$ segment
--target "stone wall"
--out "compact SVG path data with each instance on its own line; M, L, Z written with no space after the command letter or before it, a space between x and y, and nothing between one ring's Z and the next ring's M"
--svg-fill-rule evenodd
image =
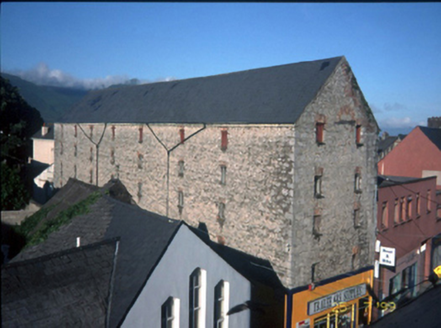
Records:
M375 195L376 175L375 163L377 134L377 127L368 108L364 109L366 104L347 63L343 62L329 79L315 100L309 105L296 124L294 164L295 175L294 180L295 189L294 203L292 271L293 285L300 285L350 271L373 263L373 244L375 239L376 205ZM324 144L317 144L315 136L315 122L325 122ZM314 175L322 175L322 190L323 198L315 198L314 193ZM314 215L320 216L320 233L316 236L312 235ZM355 175L358 171L361 177L361 193L354 192ZM361 145L356 144L356 125L362 128ZM358 227L354 225L354 209L359 209L359 218ZM314 265L314 277L311 276Z
M202 223L206 225L212 239L271 261L284 284L289 287L294 287L349 271L372 264L375 223L376 147L378 128L366 102L346 61L342 60L334 73L295 124L275 125L228 124L224 125L129 124L55 125L55 185L60 188L72 176L89 183L105 184L112 177L120 179L141 207L177 219L182 219L195 226ZM318 146L315 135L315 125L317 121L325 123L324 144ZM323 198L314 198L314 178L318 173L322 176ZM313 234L313 215L321 217L319 234ZM354 192L354 181L356 172L361 176L361 192ZM361 145L355 142L357 125L362 128ZM227 148L222 150L222 133L226 133L228 141ZM354 208L359 214L359 222L354 226ZM225 183L221 181L222 170L226 170ZM315 273L311 276L313 264Z

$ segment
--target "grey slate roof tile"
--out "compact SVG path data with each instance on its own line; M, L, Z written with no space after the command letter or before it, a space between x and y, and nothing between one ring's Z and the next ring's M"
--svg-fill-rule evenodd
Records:
M250 70L220 75L132 86L127 86L90 92L61 119L59 123L222 123L295 123L306 107L314 98L343 57L335 57L326 59Z
M425 134L430 141L440 150L441 150L441 129L439 128L432 128L420 126L421 131Z

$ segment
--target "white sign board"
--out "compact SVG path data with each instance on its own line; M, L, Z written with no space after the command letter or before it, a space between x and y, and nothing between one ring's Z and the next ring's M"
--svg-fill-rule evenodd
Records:
M380 251L379 262L380 265L391 266L395 266L395 248L385 247L380 247Z
M310 319L306 319L304 320L296 323L296 328L310 328Z

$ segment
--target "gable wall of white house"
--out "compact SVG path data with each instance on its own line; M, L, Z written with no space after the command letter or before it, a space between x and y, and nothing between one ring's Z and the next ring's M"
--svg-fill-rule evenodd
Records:
M179 315L181 327L187 327L189 320L189 286L190 276L195 269L199 268L206 271L206 284L205 323L202 327L213 327L213 323L215 286L222 280L228 282L230 290L229 297L229 309L251 299L251 283L235 270L197 237L185 225L181 227L158 264L124 320L122 327L161 327L161 307L169 297L178 298L180 305ZM229 327L250 327L250 311L244 311L239 313L229 316Z
M311 281L311 267L315 262L315 280L321 279L371 264L374 237L375 203L375 166L377 126L368 114L351 72L343 61L295 124L240 124L204 125L150 124L55 124L55 187L62 187L70 176L91 183L105 184L112 176L120 179L141 207L177 219L183 219L196 226L201 222L205 223L213 239L225 240L226 244L271 261L284 284L291 288ZM322 171L322 189L324 198L314 198L314 176ZM324 144L317 145L315 131L316 122L324 122ZM354 193L354 178L356 170L362 175L361 193ZM321 216L319 238L313 235L313 215ZM361 146L355 143L356 125L362 126ZM353 209L359 209L360 227L354 228ZM227 133L226 149L222 150L222 133ZM225 184L221 182L222 167L226 167ZM186 140L181 144L182 129ZM181 171L179 161L184 163Z

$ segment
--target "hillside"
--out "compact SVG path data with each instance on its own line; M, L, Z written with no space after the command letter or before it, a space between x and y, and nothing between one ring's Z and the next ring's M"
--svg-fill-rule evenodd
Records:
M72 105L80 100L83 96L87 94L88 90L58 87L48 86L41 86L24 80L16 76L4 73L0 73L3 77L9 80L10 84L18 88L21 95L29 105L38 109L43 119L46 123L52 123L58 120Z

